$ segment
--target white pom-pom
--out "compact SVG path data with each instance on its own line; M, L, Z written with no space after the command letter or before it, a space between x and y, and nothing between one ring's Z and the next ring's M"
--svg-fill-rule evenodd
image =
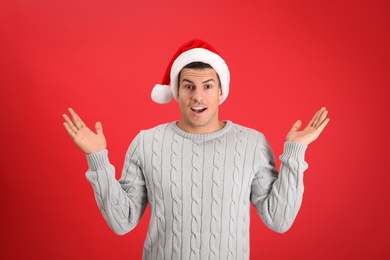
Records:
M173 94L170 86L168 85L166 85L156 84L153 89L151 93L151 97L153 101L160 104L164 104L168 103L172 100L173 96Z

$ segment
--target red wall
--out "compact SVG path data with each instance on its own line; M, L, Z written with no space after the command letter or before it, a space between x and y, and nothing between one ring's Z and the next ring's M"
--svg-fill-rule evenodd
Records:
M134 231L124 236L116 236L105 223L95 203L91 187L84 177L87 167L85 156L74 145L63 128L61 115L71 106L92 126L99 119L103 124L112 162L120 172L127 147L135 135L141 130L179 118L177 104L157 105L150 100L150 92L155 83L159 83L171 56L182 42L195 37L209 41L227 61L231 71L231 93L221 108L221 118L257 129L266 135L277 157L281 154L285 136L297 118L306 123L321 105L329 109L330 123L318 140L309 147L306 157L309 165L305 178L305 193L302 208L292 229L281 236L265 228L253 209L251 227L251 259L382 259L390 254L387 244L389 229L389 159L388 110L389 65L389 1L256 1L218 1L200 0L195 2L179 1L38 0L32 1L2 0L0 4L0 125L1 146L0 153L1 259L140 259L147 228L148 214Z

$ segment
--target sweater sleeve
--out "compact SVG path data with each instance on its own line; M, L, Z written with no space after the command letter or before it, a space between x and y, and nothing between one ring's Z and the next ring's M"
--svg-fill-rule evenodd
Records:
M147 195L144 176L140 164L140 138L138 134L131 144L127 152L122 173L122 178L118 181L115 177L115 168L110 164L107 150L91 154L87 154L87 159L89 168L86 174L87 179L91 184L93 188L96 201L101 212L107 223L115 233L121 235L130 231L136 226L143 214L147 203Z
M281 164L279 174L276 170L272 150L263 136L262 137L259 159L260 161L260 166L254 177L251 188L251 200L262 220L269 228L277 232L282 233L286 232L292 225L297 215L301 205L304 190L303 177L303 172L307 169L308 165L304 160L304 156L307 146L297 142L286 142L284 145L284 153L280 156Z

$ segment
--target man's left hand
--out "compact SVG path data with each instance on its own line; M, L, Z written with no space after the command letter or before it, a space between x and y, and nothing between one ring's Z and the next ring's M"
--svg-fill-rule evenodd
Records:
M287 141L299 142L308 145L318 138L318 137L324 129L330 120L327 116L328 112L324 106L315 114L313 118L305 129L301 131L299 131L303 123L299 120L294 124L292 128L288 134L286 138Z

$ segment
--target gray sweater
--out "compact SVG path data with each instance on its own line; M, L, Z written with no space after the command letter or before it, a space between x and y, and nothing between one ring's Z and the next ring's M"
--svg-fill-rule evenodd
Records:
M107 150L87 155L89 169L86 174L88 181L92 184L98 206L109 226L118 234L126 234L138 224L148 202L151 216L147 236L144 244L143 259L249 259L249 238L250 202L252 202L263 222L271 229L281 233L287 231L291 226L301 205L303 192L303 173L307 166L304 160L304 154L307 146L296 142L285 142L284 152L280 157L281 162L280 173L275 169L273 154L263 134L251 129L226 121L225 127L218 131L207 134L193 134L187 133L178 128L175 122L161 125L149 130L141 131L133 141L127 152L121 178L118 182L115 177L115 169L109 162Z

